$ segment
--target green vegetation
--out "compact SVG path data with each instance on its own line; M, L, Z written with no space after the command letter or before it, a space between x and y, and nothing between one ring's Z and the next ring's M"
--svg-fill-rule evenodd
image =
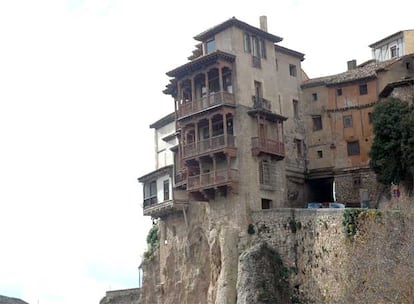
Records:
M248 233L249 235L253 235L255 232L254 225L250 223L248 226Z
M377 180L386 185L393 183L398 184L403 180L407 179L407 175L414 172L414 108L409 106L408 103L394 98L389 98L375 105L372 116L373 120L374 140L370 153L371 160L370 164L377 176Z
M359 223L365 222L369 220L373 220L378 221L381 217L381 212L375 209L356 209L350 208L345 210L343 214L343 219L342 223L344 230L345 235L350 238L354 236L358 230Z
M301 222L296 222L294 218L290 218L289 221L289 227L292 233L295 233L302 228L302 226Z
M148 261L152 260L155 251L159 246L158 227L158 225L153 225L148 234L146 239L148 247L147 251L144 252L144 261Z

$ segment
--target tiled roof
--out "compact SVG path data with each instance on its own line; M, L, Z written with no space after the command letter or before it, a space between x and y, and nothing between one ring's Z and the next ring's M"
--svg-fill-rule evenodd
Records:
M410 78L406 79L402 79L404 80L397 81L390 83L380 92L379 97L380 97L384 98L389 96L393 90L394 88L399 87L410 86L414 85L414 78Z
M261 37L270 40L275 43L284 40L281 37L271 34L256 27L250 25L233 17L232 18L203 32L194 37L194 39L199 41L203 41L228 28L229 27L234 26L242 29Z
M305 54L298 52L288 48L277 45L275 45L275 50L279 52L293 56L299 58L302 62L304 59Z
M374 62L368 61L368 64L361 65L354 69L352 69L342 73L323 77L315 78L304 81L302 85L303 88L312 87L322 85L326 85L326 86L356 81L366 79L374 78L377 76L377 72L384 69L401 58L397 59L393 59L382 62Z
M166 73L169 77L181 77L215 62L219 60L224 60L228 62L234 62L235 58L235 55L231 54L218 50L214 52L197 58L177 68Z

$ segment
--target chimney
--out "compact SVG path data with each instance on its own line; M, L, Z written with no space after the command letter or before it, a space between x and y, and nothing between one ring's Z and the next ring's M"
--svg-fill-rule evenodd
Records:
M267 24L267 16L260 16L260 29L267 32L268 31Z
M351 60L347 62L348 70L348 71L351 70L356 69L357 65L357 61L354 59L352 60Z

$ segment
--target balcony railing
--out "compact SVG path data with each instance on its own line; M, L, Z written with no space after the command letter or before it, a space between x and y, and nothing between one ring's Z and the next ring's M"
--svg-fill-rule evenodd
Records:
M213 92L199 100L192 101L184 103L178 106L178 118L189 115L202 110L206 109L215 105L224 104L233 104L235 103L233 94L225 91L218 92Z
M234 147L235 137L232 135L227 135L223 134L223 135L216 136L211 138L211 144L209 139L203 140L196 143L192 143L184 145L183 150L183 158L193 157L194 156L208 152L210 152L228 147ZM225 142L227 138L227 143Z
M144 208L145 208L158 203L157 196L155 195L156 196L152 196L144 199L144 203L143 204Z
M187 170L183 169L179 170L178 170L175 176L175 187L177 187L185 185L187 182Z
M224 170L219 170L201 174L202 175L189 176L188 181L187 190L198 190L204 188L204 189L209 188L213 188L218 186L222 186L238 180L238 170L234 169L222 169Z
M261 97L256 96L252 96L253 105L253 109L260 110L272 111L271 110L271 103L270 101L265 99Z
M156 197L152 197L144 200L144 204L143 209L144 216L149 216L158 217L174 212L182 210L183 206L188 205L188 193L183 190L173 190L173 199L171 199L159 202Z
M252 150L254 155L257 155L261 153L265 153L275 155L283 158L285 156L285 152L284 143L277 141L268 139L264 139L257 137L253 137L252 140Z

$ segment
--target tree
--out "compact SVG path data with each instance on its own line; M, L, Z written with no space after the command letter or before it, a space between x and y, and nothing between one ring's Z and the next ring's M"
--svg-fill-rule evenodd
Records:
M386 185L393 183L397 184L406 177L407 169L402 150L402 138L403 122L410 111L407 103L395 98L389 98L384 101L382 101L375 106L372 114L374 134L374 141L370 153L371 160L370 164L377 176L378 181Z
M408 113L402 123L402 130L401 147L404 164L411 176L413 183L414 187L414 106L412 106L409 115Z

